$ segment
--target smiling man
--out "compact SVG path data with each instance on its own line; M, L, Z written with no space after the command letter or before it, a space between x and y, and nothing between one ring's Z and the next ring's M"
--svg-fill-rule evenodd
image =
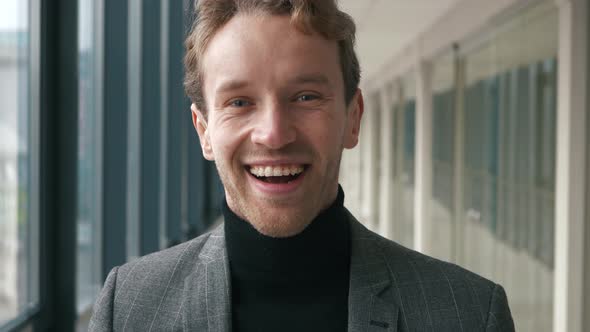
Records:
M306 34L295 24L303 24L286 15L260 15L253 3L251 8L245 8L216 32L193 70L202 70L200 93L204 94L200 105L192 104L193 117L205 158L215 161L224 187L229 208L263 234L274 237L286 237L295 235L303 231L319 212L328 208L336 198L338 190L338 173L342 149L356 146L362 109L362 98L359 91L345 91L337 43L328 41L320 34L310 29Z
M215 230L186 243L113 269L97 302L90 327L91 331L379 331L513 331L514 327L504 291L501 286L458 267L414 252L367 230L344 207L344 194L337 182L342 151L357 146L364 99L358 87L360 71L354 50L355 27L351 18L339 10L334 0L200 0L196 8L199 18L186 41L186 90L192 101L192 119L200 140L204 158L215 162L225 190L224 223Z

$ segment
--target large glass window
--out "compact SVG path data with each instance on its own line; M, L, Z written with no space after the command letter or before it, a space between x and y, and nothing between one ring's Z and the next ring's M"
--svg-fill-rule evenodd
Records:
M552 330L555 173L555 136L557 55L557 11L553 2L549 1L526 8L505 22L492 28L464 58L465 64L464 124L462 128L464 135L463 215L465 219L463 265L500 283L506 288L518 331L548 331Z
M97 12L95 7L98 2L91 0L79 0L78 28L79 50L79 93L78 188L77 248L77 305L78 313L82 314L90 309L101 286L101 223L100 219L101 197L101 150L100 145L101 111L97 105L100 83L97 78L97 57L99 53L95 42L95 16Z
M30 73L31 62L30 47L29 1L5 0L0 3L0 186L0 327L23 313L36 304L38 297L37 253L35 249L38 243L36 236L38 222L32 218L31 203L38 190L32 187L32 177L35 171L32 162L31 144Z
M140 225L141 163L141 130L140 126L141 120L141 89L142 73L141 69L142 55L141 33L142 27L142 0L129 0L128 23L128 70L127 74L128 80L128 121L127 134L128 152L126 164L127 170L127 209L126 213L127 241L127 260L132 260L140 256L140 248L141 244L140 237Z

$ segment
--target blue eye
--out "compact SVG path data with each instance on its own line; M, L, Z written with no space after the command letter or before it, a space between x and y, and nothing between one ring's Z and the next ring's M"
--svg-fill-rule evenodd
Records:
M243 107L248 106L251 104L247 101L242 99L236 99L230 102L230 106L235 107Z

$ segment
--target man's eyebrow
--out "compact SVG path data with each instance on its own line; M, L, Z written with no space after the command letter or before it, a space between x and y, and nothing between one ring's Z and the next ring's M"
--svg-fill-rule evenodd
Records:
M237 90L245 87L249 84L247 81L243 80L229 80L222 82L215 90L217 93L230 91L235 90Z
M290 84L306 84L310 83L323 85L330 86L332 85L330 81L325 75L321 74L302 74L304 75L299 75L290 80L289 81Z
M331 82L325 75L321 74L303 74L295 77L286 81L290 84L317 84L329 86L332 86ZM223 82L215 89L216 93L221 93L241 89L249 85L249 82L245 80L228 80Z

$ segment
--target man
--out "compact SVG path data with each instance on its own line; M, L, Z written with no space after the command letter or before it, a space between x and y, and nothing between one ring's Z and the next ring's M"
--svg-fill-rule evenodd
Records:
M91 331L479 331L513 331L514 327L503 288L459 267L417 253L376 235L362 226L343 206L344 194L338 184L339 165L343 148L351 149L357 144L363 108L362 94L358 88L359 66L353 49L355 28L352 18L338 10L334 0L200 0L197 6L199 19L187 40L186 69L186 90L192 101L192 116L205 158L215 162L225 189L224 224L213 231L186 243L113 269L97 302L90 326Z

